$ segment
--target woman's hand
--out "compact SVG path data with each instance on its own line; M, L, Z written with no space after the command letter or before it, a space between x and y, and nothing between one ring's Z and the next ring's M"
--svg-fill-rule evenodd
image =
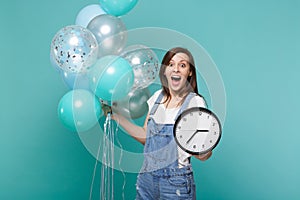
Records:
M119 124L119 119L120 115L115 113L112 113L111 118L111 119L115 121Z
M210 151L204 154L196 155L193 156L196 158L202 161L205 161L211 157L212 153L212 151Z
M146 136L146 125L143 127L137 125L133 123L128 119L122 115L116 113L112 113L111 118L111 119L116 121L116 123L123 127L127 133L128 133L135 139L139 142L143 144L145 144ZM147 119L148 118L146 118L145 123Z

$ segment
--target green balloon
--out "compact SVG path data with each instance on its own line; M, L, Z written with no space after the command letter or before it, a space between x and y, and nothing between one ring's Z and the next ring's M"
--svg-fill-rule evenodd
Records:
M145 89L137 89L133 91L130 92L124 99L117 101L113 102L112 108L113 112L119 113L120 114L128 118L135 119L139 118L145 115L148 111L148 106L147 101L150 97L150 94L147 88L143 88Z
M124 15L129 12L129 11L133 9L133 7L137 4L138 0L99 0L101 8L109 14L116 16L120 16Z
M72 90L65 94L61 99L58 105L58 116L62 124L72 131L76 131L81 132L86 131L90 129L97 124L102 111L101 109L101 105L99 101L94 94L86 90L82 89L78 89L76 90Z
M101 58L93 65L89 73L89 78L91 91L93 91L97 96L103 100L108 101L112 101L120 99L124 97L130 92L134 82L134 75L133 70L131 66L128 61L123 58L119 56L112 55L108 55Z

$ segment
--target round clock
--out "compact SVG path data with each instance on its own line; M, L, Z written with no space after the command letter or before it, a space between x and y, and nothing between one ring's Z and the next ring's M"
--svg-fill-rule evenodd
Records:
M175 140L178 145L182 149L186 152L194 155L198 155L206 153L210 151L216 147L221 137L222 130L221 129L221 125L219 120L215 114L211 111L205 108L199 107L194 107L188 109L181 113L175 121L174 129L173 132Z

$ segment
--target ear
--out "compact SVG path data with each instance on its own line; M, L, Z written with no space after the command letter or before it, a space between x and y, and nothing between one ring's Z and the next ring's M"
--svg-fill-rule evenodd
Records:
M193 74L192 71L190 71L189 74L190 78Z

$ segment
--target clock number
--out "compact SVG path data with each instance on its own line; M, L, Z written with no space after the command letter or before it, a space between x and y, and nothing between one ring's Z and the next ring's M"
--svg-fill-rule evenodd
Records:
M174 138L175 136L176 141L181 148L185 151L192 154L196 154L201 153L215 147L218 142L222 132L221 128L222 128L220 123L218 119L214 113L204 108L198 108L189 109L180 114L174 125L175 130L173 130Z

